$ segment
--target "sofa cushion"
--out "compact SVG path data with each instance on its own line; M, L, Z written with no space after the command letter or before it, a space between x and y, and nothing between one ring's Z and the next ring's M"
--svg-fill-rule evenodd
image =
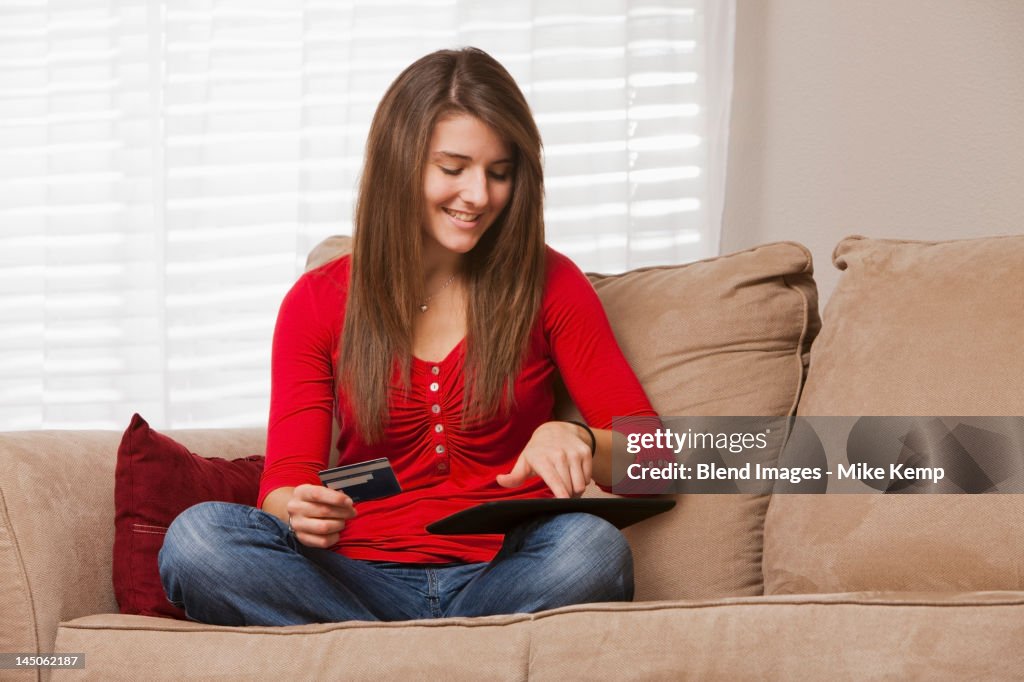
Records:
M800 245L784 241L690 264L644 268L617 275L591 275L619 343L655 408L662 416L785 416L794 412L802 383L810 346L820 324L810 253ZM766 495L682 495L675 509L624 530L634 550L636 600L699 599L762 594L761 558L763 522L768 503Z
M232 628L123 615L90 616L61 624L56 644L56 652L85 652L90 675L97 679L125 679L144 669L149 679L259 679L275 677L313 679L573 680L578 679L828 679L837 678L906 679L1017 679L1024 664L1024 650L1018 645L1024 635L1024 592L943 595L875 593L793 597L751 597L695 602L586 604L532 614L392 623L353 622L296 626Z
M799 408L799 415L1024 415L1024 239L1024 235L940 242L894 241L852 237L839 242L832 259L843 274L825 312L825 324L813 347L810 372Z
M115 532L112 569L115 594L121 613L170 617L184 619L184 613L167 601L159 577L157 557L168 527L175 517L188 507L204 501L224 501L252 505L256 502L259 478L263 467L263 455L231 460L196 455L171 438L152 429L142 417L134 414L118 448L115 476Z
M586 605L537 614L531 625L529 681L605 680L773 680L885 679L898 680L965 679L1019 679L1024 652L1017 643L1024 634L1024 593L942 595L861 593L814 596L760 597L673 603Z
M820 325L810 252L799 243L780 242L688 264L642 268L618 275L590 275L608 315L617 339L658 413L665 416L785 416L793 413L800 392L809 349Z
M326 238L317 244L311 251L307 257L305 267L305 271L309 271L317 268L350 252L352 248L352 237L341 235L335 235Z
M941 242L892 241L852 237L837 245L833 262L844 273L825 311L823 329L812 349L810 371L798 411L800 415L888 415L893 416L1024 415L1024 304L1024 236L1012 236ZM1019 495L966 495L775 496L765 526L765 588L768 593L825 592L860 590L905 589L946 591L1024 588L1024 506Z
M526 680L530 654L528 614L502 616L391 622L354 621L281 627L252 626L241 628L121 615L96 615L62 624L57 637L56 651L86 653L88 670L92 680L137 679L144 670L146 680L247 680L280 679L326 680Z
M613 326L618 341L658 412L664 415L699 415L786 416L794 412L805 372L808 352L820 326L811 257L807 248L793 242L778 242L727 255L687 264L649 267L615 275L589 274ZM319 243L307 257L307 272L351 251L351 237L331 236Z
M798 243L780 242L689 264L643 268L616 275L589 274L610 319L616 338L658 413L667 416L781 416L793 414L803 381L810 345L820 325L810 252ZM681 497L675 509L623 531L633 548L637 600L694 599L762 593L761 557L763 524L768 497L745 495L693 495ZM329 237L312 251L306 269L317 267L350 250L348 237ZM556 409L558 418L579 417L563 388ZM605 495L592 484L587 496Z

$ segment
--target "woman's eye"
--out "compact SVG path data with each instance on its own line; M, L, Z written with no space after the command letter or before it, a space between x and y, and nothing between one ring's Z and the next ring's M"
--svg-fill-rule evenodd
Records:
M496 181L502 182L508 180L511 176L508 172L503 173L493 172L488 172L489 177ZM443 166L438 166L443 173L450 176L458 176L463 172L463 168L451 168Z

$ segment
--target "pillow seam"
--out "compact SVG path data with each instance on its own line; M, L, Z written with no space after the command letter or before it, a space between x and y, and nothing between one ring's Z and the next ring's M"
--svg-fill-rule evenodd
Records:
M128 569L130 589L129 594L131 594L129 607L134 613L139 613L139 587L136 579L134 558L136 554L136 549L135 533L130 531L128 540L129 544L128 550ZM130 424L128 438L128 475L130 482L128 487L129 493L129 507L134 515L136 514L135 495L135 486L136 482L134 474L135 456L134 439L135 433Z

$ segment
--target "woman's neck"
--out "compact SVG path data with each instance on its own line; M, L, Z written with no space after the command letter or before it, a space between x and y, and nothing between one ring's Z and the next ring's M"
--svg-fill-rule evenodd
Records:
M461 270L464 255L450 251L437 244L429 242L423 244L422 255L422 269L425 289L429 291L440 283L448 280Z

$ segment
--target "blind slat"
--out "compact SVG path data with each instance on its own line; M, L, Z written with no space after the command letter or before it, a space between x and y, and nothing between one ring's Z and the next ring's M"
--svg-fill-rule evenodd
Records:
M327 235L349 233L366 137L375 106L391 80L413 60L435 49L467 44L483 47L506 66L526 93L545 142L546 216L548 241L590 271L617 272L632 267L705 258L717 252L724 132L729 90L709 77L728 78L731 67L731 9L735 0L680 0L669 4L616 0L483 3L464 0L144 0L140 2L11 0L0 7L0 313L0 428L123 428L133 411L141 411L156 428L266 425L270 342L277 308L312 247Z

